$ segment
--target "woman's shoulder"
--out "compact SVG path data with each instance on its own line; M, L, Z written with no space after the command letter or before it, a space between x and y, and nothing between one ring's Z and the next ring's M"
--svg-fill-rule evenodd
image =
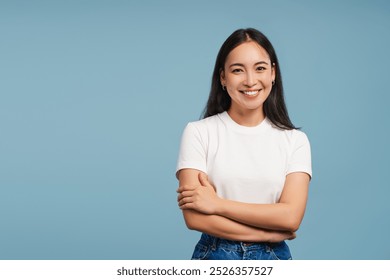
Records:
M299 147L306 146L310 147L310 143L306 133L299 129L291 129L293 130L288 130L289 137L289 141L292 146L293 147L297 148Z
M273 124L269 121L269 126L272 131L277 135L287 140L288 142L293 143L298 143L309 142L308 138L305 132L300 129L282 129Z
M205 118L195 121L192 121L187 124L187 127L191 127L195 128L199 130L203 130L206 129L206 130L215 128L221 121L221 114L218 114Z
M285 130L285 133L290 135L290 137L297 138L307 138L307 136L305 132L300 129L288 129L290 130Z
M188 122L184 130L182 138L185 142L192 142L201 143L203 147L207 147L210 138L214 138L216 132L219 125L220 120L218 115L214 115L200 120Z

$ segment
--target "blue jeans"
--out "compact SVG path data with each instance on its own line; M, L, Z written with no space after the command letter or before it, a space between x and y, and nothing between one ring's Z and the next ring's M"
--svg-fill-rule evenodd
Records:
M219 238L203 233L195 248L194 252L192 256L192 260L291 260L292 258L289 248L284 241L278 243L256 242L245 242L233 241Z

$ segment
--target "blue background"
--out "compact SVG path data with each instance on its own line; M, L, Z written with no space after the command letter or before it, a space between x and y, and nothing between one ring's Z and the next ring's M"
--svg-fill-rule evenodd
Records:
M390 3L384 0L348 1L106 1L0 1L0 259L188 259L200 234L187 230L176 204L177 181L174 174L181 133L186 123L198 119L207 99L215 57L222 42L237 28L254 27L264 32L274 44L280 60L289 111L294 124L302 127L311 140L314 172L306 215L296 240L289 242L295 259L390 259L389 179L389 127Z

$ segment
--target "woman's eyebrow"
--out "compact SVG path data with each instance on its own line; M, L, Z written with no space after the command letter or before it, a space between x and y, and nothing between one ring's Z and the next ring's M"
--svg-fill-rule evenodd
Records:
M238 66L240 67L244 67L244 64L240 63L234 63L230 65L229 68L232 67ZM257 65L266 64L264 65L268 65L270 64L265 61L261 61L259 62L258 62L254 64L255 66Z

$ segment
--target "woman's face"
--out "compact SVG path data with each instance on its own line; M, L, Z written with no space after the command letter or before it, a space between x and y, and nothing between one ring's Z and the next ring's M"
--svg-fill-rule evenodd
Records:
M262 113L263 104L269 95L272 88L272 82L275 78L275 71L274 67L271 63L268 53L260 45L253 41L249 41L241 44L232 50L227 57L223 71L221 71L220 79L223 86L225 86L228 93L231 98L231 106L228 111L244 114L248 110L261 110Z

